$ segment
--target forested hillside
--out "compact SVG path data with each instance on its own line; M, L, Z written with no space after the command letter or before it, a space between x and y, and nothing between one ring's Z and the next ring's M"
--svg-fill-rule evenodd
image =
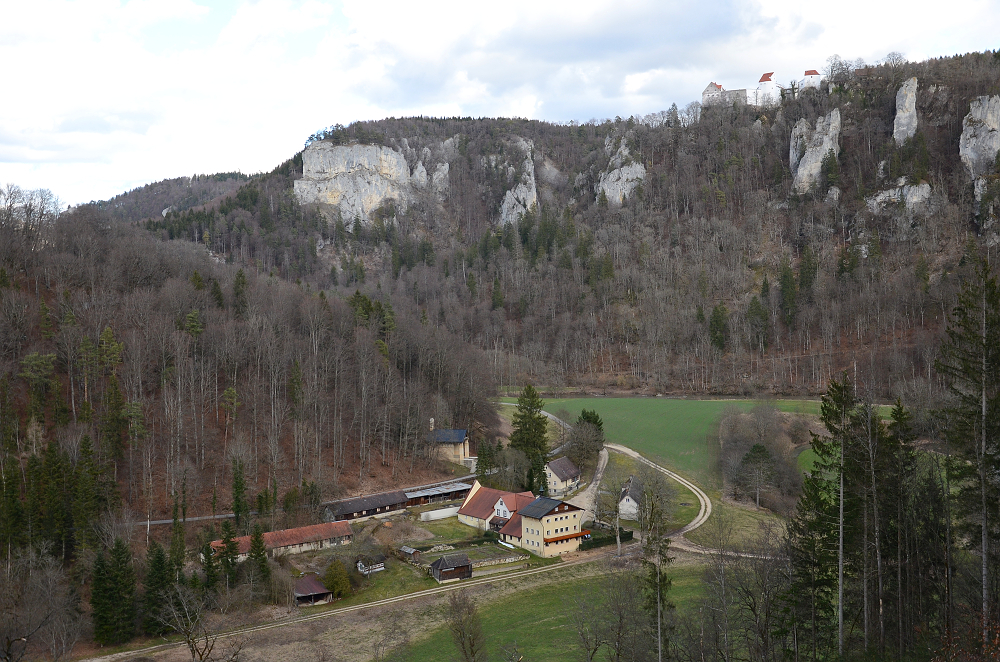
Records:
M857 370L880 396L924 394L934 387L933 349L956 291L956 272L982 241L970 176L959 159L958 141L972 97L997 92L1000 60L988 52L911 64L896 62L856 72L832 62L830 82L767 109L692 105L643 117L561 125L526 120L417 118L366 122L320 131L310 141L386 145L405 154L411 169L438 159L450 165L447 190L422 190L404 205L389 199L367 219L353 219L296 202L290 182L302 176L301 154L268 176L256 178L224 203L145 222L160 237L200 238L216 254L347 296L356 289L390 291L411 301L427 318L488 353L494 380L505 389L529 378L541 383L682 393L818 393L840 369ZM794 126L803 117L811 124L835 108L843 117L839 157L824 161L822 177L807 195L793 195L789 145ZM917 133L901 146L892 141L896 91L911 75L919 80ZM598 192L610 169L641 162L646 177L619 203ZM537 203L512 224L499 222L505 194L530 178L537 191ZM930 200L912 209L900 201L874 205L871 196L901 185L930 184ZM523 163L525 140L532 158Z

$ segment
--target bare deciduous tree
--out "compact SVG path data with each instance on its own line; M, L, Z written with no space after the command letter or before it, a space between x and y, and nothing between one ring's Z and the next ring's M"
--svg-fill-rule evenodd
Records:
M485 639L480 618L474 602L468 592L463 590L450 593L448 609L448 626L463 662L481 662L486 659L485 644Z

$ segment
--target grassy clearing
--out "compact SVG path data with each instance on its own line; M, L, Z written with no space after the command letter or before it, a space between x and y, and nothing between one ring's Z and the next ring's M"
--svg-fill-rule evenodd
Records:
M810 448L804 448L797 457L797 465L800 471L807 472L812 470L818 458L817 454Z
M393 558L388 558L385 571L372 574L355 594L329 604L301 608L301 614L313 613L381 600L436 587L438 583L423 570Z
M714 548L718 546L720 535L719 530L720 526L729 526L732 543L739 549L741 541L749 540L757 535L762 525L769 523L778 527L784 527L784 519L775 514L765 510L755 510L751 507L713 500L713 513L710 519L702 526L686 534L685 538L696 544L706 547Z
M668 525L668 530L677 530L690 523L698 514L700 505L695 494L680 484L668 479L669 483L675 490L674 507ZM632 458L618 453L609 453L608 467L617 466L632 474L638 473L642 467L639 462ZM621 525L626 529L638 530L638 523L634 521L624 520Z
M733 406L748 410L757 403L747 400L685 400L661 398L574 398L550 400L546 403L545 410L553 413L564 408L574 416L583 408L596 410L603 419L606 436L609 441L630 447L693 479L705 489L721 490L721 480L716 467L718 449L717 430L719 418L725 409ZM812 401L780 400L774 402L782 411L809 414L818 413L820 403Z
M496 660L502 647L515 641L525 660L574 661L580 658L572 618L575 598L594 594L594 576L581 576L578 569L568 569L566 575L561 579L540 587L521 590L494 600L477 602L491 658ZM448 660L456 657L456 648L446 627L442 626L430 631L426 638L413 643L404 658L413 662ZM689 567L674 569L671 599L677 605L690 604L703 593L700 568Z
M419 527L428 531L434 535L433 539L416 541L420 546L444 544L453 545L463 543L480 535L479 531L473 527L468 526L460 522L457 517L450 517L434 521L416 523Z

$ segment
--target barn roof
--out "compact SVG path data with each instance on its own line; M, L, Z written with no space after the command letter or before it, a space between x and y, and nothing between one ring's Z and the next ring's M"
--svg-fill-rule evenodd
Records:
M307 597L326 594L331 592L323 584L317 575L313 574L305 574L294 583L294 593L296 598L301 597Z
M484 520L489 519L494 513L494 507L502 497L509 510L516 511L536 498L531 492L513 493L486 487L482 487L471 496L467 498L459 510L459 514Z
M549 469L562 481L566 481L579 476L581 472L569 458L564 456L551 461L548 464Z
M447 554L442 556L431 564L431 568L438 570L448 570L472 565L466 553L460 553L458 554Z
M429 432L428 439L431 443L445 443L454 444L464 442L467 436L467 430L463 429L436 429Z
M263 533L263 537L266 549L269 550L302 544L317 542L334 538L339 538L352 536L352 531L348 522L341 521ZM250 548L251 536L244 536L234 539L238 546L239 554L248 554ZM217 550L222 549L222 539L211 542L212 547Z
M335 516L339 516L350 513L360 512L397 505L405 505L408 499L406 493L402 491L390 492L353 498L334 503L330 507Z

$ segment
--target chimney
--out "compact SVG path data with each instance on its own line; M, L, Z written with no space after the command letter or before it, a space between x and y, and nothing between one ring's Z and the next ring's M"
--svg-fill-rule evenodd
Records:
M429 431L433 431L434 429L434 418L432 417L429 422Z

